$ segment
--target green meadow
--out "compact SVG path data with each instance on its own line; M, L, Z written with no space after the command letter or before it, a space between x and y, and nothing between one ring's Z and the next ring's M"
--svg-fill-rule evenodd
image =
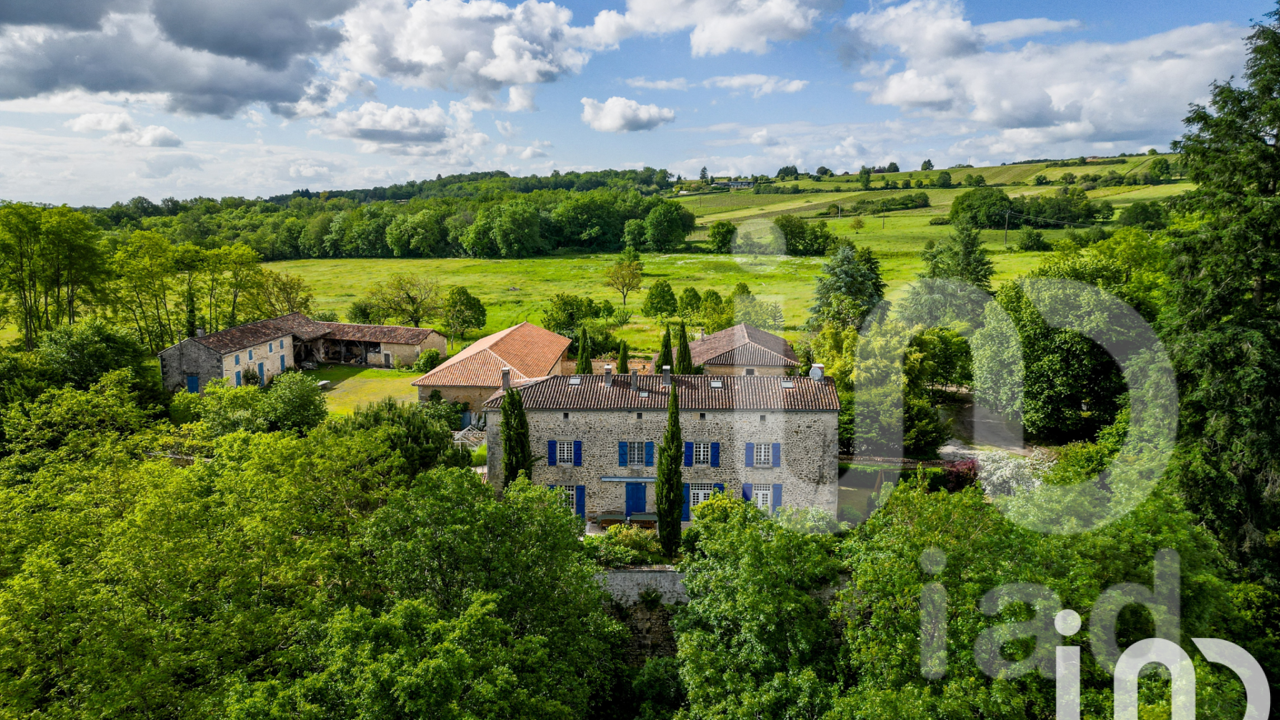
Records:
M739 192L680 198L698 215L702 224L689 239L694 252L645 256L644 289L629 296L627 306L634 313L631 321L616 333L638 351L657 351L662 324L639 314L646 289L658 280L667 280L678 295L686 286L728 294L738 282L745 282L756 295L781 304L786 324L781 334L793 340L803 337L815 279L826 259L762 255L714 254L707 252L706 223L724 218L743 226L767 227L775 216L786 212L811 217L835 202L846 203L861 197L886 197L893 190L826 194L761 195ZM462 285L483 301L489 314L486 328L468 335L467 342L525 320L538 324L553 294L567 292L622 306L621 295L604 285L604 272L615 259L614 254L561 254L518 260L461 259L348 259L271 262L269 267L304 277L315 295L314 309L345 313L347 307L373 285L398 273L421 273L436 278L442 285ZM856 229L853 217L825 218L836 235L870 248L881 262L890 300L900 296L924 268L919 256L928 241L944 238L951 228L929 224L929 219L948 213L952 201L966 189L929 189L932 207L861 218L864 227ZM992 253L998 283L1023 275L1039 265L1046 253L1017 253L1006 248L1003 231L983 231L984 244ZM1188 182L1164 185L1103 188L1090 192L1091 197L1105 197L1120 209L1134 201L1159 199L1190 190ZM1004 189L1011 195L1056 191L1054 187L1013 186ZM1050 240L1065 236L1065 230L1045 231ZM1023 171L1044 166L1005 166ZM983 175L1006 168L979 168ZM1146 158L1135 158L1138 167Z

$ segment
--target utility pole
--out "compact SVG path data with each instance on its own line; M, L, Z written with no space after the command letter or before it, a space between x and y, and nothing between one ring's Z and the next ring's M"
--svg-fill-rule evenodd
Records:
M1004 232L1004 245L1006 252L1008 248L1008 232L1010 211L1006 208L1006 222Z

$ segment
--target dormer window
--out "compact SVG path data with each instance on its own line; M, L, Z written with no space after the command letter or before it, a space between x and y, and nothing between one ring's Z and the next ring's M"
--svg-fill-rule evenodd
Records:
M781 384L784 389L795 389L795 382L792 380L783 380Z
M710 381L710 386L714 389L723 388L723 380L714 379Z
M649 397L649 392L647 391L643 391L643 390L638 393L641 398L645 398Z
M581 377L574 376L569 378L569 385L581 385Z

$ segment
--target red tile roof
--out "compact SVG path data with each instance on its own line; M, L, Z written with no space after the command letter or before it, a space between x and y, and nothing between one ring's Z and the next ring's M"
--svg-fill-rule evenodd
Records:
M799 365L798 359L787 341L783 338L743 323L690 343L690 351L694 365L743 365L795 367Z
M809 377L673 375L681 410L765 410L835 412L839 410L839 401L833 381L829 378L815 380ZM604 385L604 375L551 376L519 387L525 410L666 410L670 388L663 386L661 375L614 376L611 387ZM486 408L500 408L502 393L495 393L485 404ZM571 378L579 378L579 385L572 384ZM719 383L722 387L713 387L712 382Z
M399 326L350 324L346 323L318 322L328 330L324 336L329 339L409 345L419 345L432 335L440 333L431 328L420 328Z
M483 338L461 351L441 365L413 382L413 386L501 387L501 371L503 367L512 367L512 381L518 381L550 375L558 369L558 363L571 341L567 338L526 322Z
M195 338L197 342L224 355L292 334L298 341L307 342L323 337L338 340L351 340L369 342L384 342L396 344L418 345L436 331L429 328L414 328L397 326L363 325L314 321L300 313L291 313L279 317L253 322Z

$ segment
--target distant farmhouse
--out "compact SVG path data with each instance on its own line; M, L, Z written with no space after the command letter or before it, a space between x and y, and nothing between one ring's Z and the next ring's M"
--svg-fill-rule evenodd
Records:
M435 391L445 401L468 404L471 410L463 416L463 426L468 425L479 414L482 404L501 387L503 368L510 368L510 377L518 382L559 374L567 363L567 355L570 339L527 322L518 325L480 339L425 375L413 381L412 385L418 388L420 402L428 402Z
M702 366L705 375L792 375L801 364L786 339L743 323L691 342L689 346L694 366Z
M433 329L314 321L299 312L250 323L209 334L201 332L159 352L164 387L172 391L202 392L210 379L225 378L234 386L242 385L251 368L261 384L266 384L272 377L304 362L327 362L390 367L412 364L421 352L434 348L444 355L447 348L445 337Z
M754 187L754 182L748 181L734 181L719 181L713 183L713 187L717 188L736 189L750 189Z
M654 521L655 454L666 428L669 390L674 385L679 400L683 438L684 519L689 520L691 509L718 491L745 498L770 512L781 507L818 507L836 514L838 499L838 397L833 383L816 364L810 377L688 375L614 375L608 367L603 375L567 375L517 382L513 373L506 380L520 392L528 419L531 446L536 457L532 482L562 488L566 503L587 520L601 524ZM484 405L488 450L488 477L499 483L502 476L501 393L494 393Z

